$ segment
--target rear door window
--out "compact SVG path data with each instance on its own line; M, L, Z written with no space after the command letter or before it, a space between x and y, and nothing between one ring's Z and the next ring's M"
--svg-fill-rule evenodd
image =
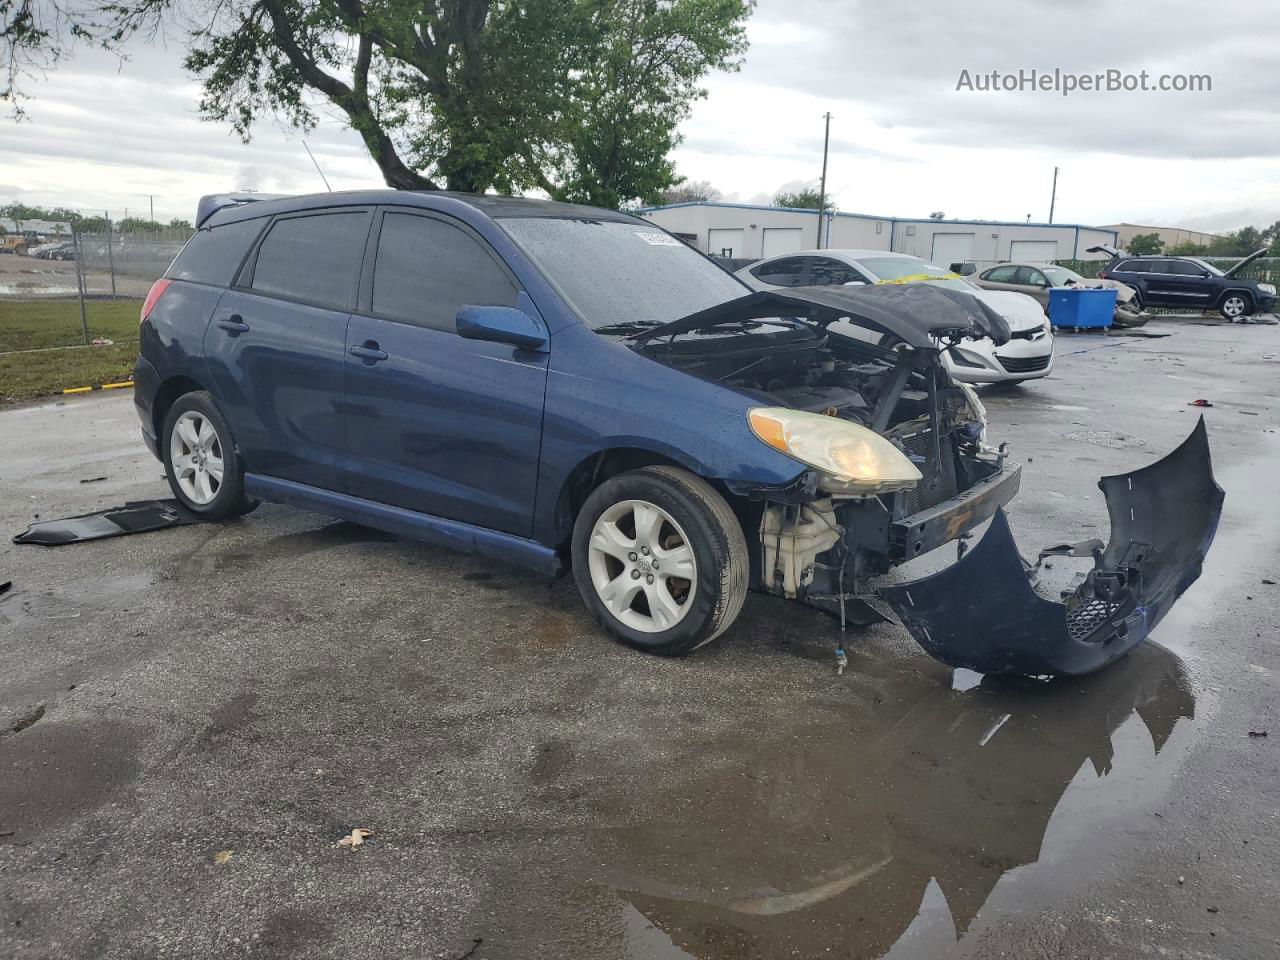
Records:
M1014 266L1007 265L994 268L981 275L983 279L990 282L1005 283L1011 284L1016 282L1015 279L1018 268Z
M519 288L486 247L466 230L436 218L405 213L386 212L378 238L372 284L371 310L376 316L454 332L457 312L464 305L515 306Z
M271 227L258 250L251 285L254 292L270 295L337 310L350 310L353 304L369 220L368 210L356 210L304 215L279 219Z
M253 243L266 221L265 216L199 230L187 243L175 259L166 274L167 278L221 286L230 284Z
M808 285L808 267L805 257L788 257L762 265L751 270L752 275L763 282L774 286L791 287Z
M809 278L808 283L814 285L842 285L858 281L866 282L866 278L846 263L827 257L808 257L809 267Z

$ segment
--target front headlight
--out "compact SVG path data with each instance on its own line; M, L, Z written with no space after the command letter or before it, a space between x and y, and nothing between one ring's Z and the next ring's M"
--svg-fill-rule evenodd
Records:
M1272 295L1276 295L1276 288L1274 285L1267 283L1258 283L1257 286L1260 291Z
M921 473L901 451L884 438L864 427L834 417L779 407L758 407L748 411L749 423L756 436L765 443L819 471L819 487L830 494L870 495L910 489L922 479Z

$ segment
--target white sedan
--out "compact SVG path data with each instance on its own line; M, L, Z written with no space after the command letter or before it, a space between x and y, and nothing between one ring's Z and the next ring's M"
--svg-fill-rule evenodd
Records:
M944 350L941 358L954 379L970 383L1016 382L1048 376L1053 366L1053 337L1042 307L1032 298L1022 293L984 290L970 280L920 258L886 251L825 249L799 252L764 259L739 270L736 275L754 289L764 290L798 286L932 282L973 294L1002 316L1008 324L1012 335L1008 343L997 347L991 339L968 340Z

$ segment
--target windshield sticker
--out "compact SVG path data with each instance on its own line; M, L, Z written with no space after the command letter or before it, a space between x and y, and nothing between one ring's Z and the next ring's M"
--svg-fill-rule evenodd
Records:
M674 237L663 233L644 232L636 231L636 235L649 244L655 246L681 246L681 241Z

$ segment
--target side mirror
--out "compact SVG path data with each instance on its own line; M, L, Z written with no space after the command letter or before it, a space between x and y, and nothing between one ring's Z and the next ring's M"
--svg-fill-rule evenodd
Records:
M520 349L538 352L547 352L549 341L547 332L540 321L536 320L518 308L501 306L466 305L459 309L455 321L457 333L462 337L468 339L509 344Z

